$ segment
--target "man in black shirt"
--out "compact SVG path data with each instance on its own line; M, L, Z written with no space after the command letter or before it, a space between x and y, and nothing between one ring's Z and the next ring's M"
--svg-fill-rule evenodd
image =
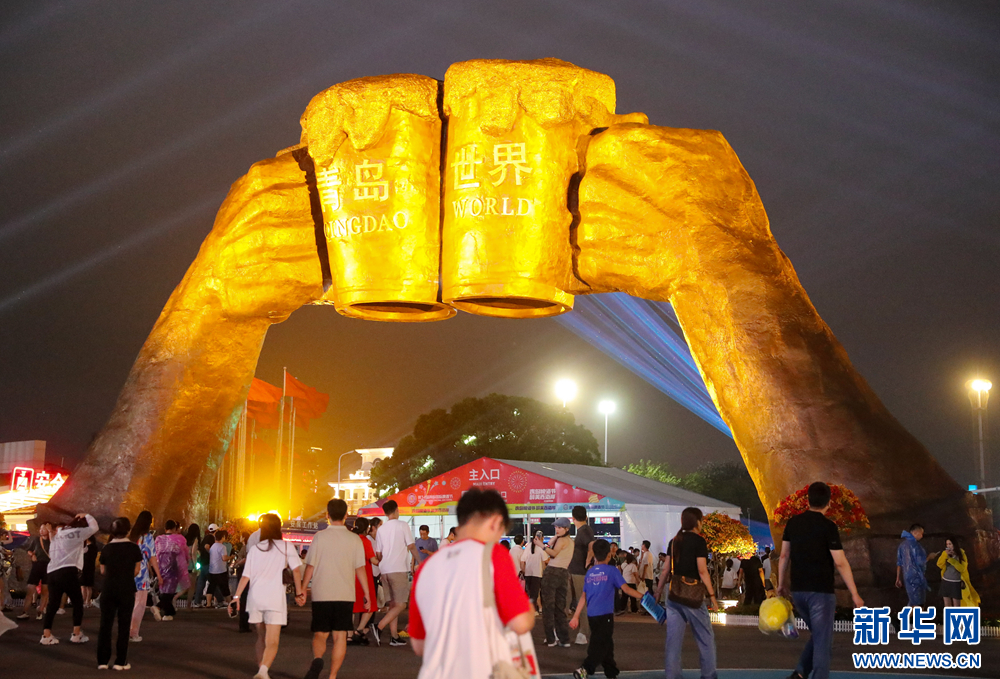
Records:
M593 559L593 544L595 540L595 535L593 530L589 525L586 508L582 506L575 506L572 511L572 520L576 530L573 555L568 568L571 579L571 590L569 598L569 602L578 602L581 596L587 570ZM587 644L590 631L586 610L586 602L580 613L580 625L576 643L583 645Z
M823 515L829 510L831 493L829 485L816 481L808 487L809 510L790 519L784 531L779 563L779 595L792 599L796 611L809 627L811 634L796 669L788 679L804 679L812 674L813 679L829 679L836 598L834 592L834 568L838 571L851 594L855 607L863 607L864 603L857 591L850 566L844 554L836 524Z

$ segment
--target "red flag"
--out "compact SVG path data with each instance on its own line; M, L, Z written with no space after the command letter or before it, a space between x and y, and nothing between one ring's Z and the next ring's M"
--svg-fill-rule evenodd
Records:
M262 403L258 401L247 401L247 417L256 421L258 427L270 429L278 429L279 419L278 403Z
M330 395L322 393L298 380L286 372L285 394L294 398L294 406L296 410L296 417L297 423L300 415L309 419L316 419L327 410Z
M247 397L247 401L253 401L263 403L280 403L282 392L281 388L277 387L255 377L253 377Z

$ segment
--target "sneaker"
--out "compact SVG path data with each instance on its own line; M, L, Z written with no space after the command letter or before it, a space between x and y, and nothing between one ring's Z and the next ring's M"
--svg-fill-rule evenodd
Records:
M192 609L200 608L201 606L202 605L198 602L194 602L191 606Z
M113 665L113 669L119 671L128 670L132 669L130 663L126 663L125 665L119 665L117 664Z
M59 643L59 641L56 637L52 636L42 636L40 642L43 645L55 645Z
M161 621L163 616L161 611L158 606L151 606L151 611L155 620L157 621Z
M588 679L589 675L585 669L581 667L581 668L573 671L572 675L574 679Z
M371 632L376 644L376 646L380 646L380 631L376 624L371 624Z
M61 607L57 609L56 614L59 615L64 615L65 613L65 609Z
M30 615L26 613L19 614L21 615L16 616L16 620L26 620L30 619Z
M172 621L174 618L174 616L162 616L161 619L163 621Z
M130 636L128 640L132 643L137 643L142 641L142 637L140 636Z
M304 679L319 679L321 673L323 668L324 662L322 658L314 658L309 669L305 675Z
M85 636L82 632L78 634L72 634L70 638L70 643L80 644L85 643L89 641L89 637Z
M578 645L587 645L588 641L586 636L582 633L578 633L575 643Z
M44 613L40 612L39 612L36 617L36 620L40 621L44 619Z
M545 641L546 646L550 647L554 647L558 645L558 641L556 640L552 640L554 641Z
M107 664L101 664L103 665L98 665L97 669L100 670L107 670L109 669L109 665Z
M406 646L406 641L399 636L391 637L389 645L395 647L402 646Z
M568 642L559 642L559 644L558 645L563 648L570 648L571 646L572 645Z

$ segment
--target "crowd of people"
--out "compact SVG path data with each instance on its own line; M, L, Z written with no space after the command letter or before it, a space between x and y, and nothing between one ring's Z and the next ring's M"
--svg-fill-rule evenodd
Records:
M586 679L602 668L607 677L618 676L613 639L616 616L646 610L635 605L644 595L664 605L666 630L664 661L667 679L681 678L681 648L688 627L698 648L702 678L716 677L716 649L709 612L722 597L753 605L774 594L789 598L811 632L791 679L828 677L835 607L834 574L839 573L856 607L863 607L834 522L827 518L831 488L819 481L808 488L809 510L790 519L778 551L714 563L702 533L702 511L691 506L681 513L681 528L656 557L649 541L628 549L595 536L582 505L554 521L552 536L546 541L542 531L505 540L510 524L506 503L496 491L473 488L457 504L458 525L439 544L422 525L416 538L391 499L382 506L386 519L358 517L349 529L346 502L332 499L326 507L327 528L316 533L304 550L284 540L278 515L261 515L256 532L234 535L212 523L205 532L169 519L158 536L150 512L115 519L102 548L95 519L83 513L61 524L41 523L23 550L30 559L27 593L18 621L43 620L40 642L46 646L60 643L52 628L67 605L72 608L71 644L89 642L81 623L99 572L103 576L96 661L99 668L130 669L129 645L143 641L139 631L147 609L158 622L174 620L177 600L187 598L188 608L228 608L243 632L255 632L256 679L268 679L291 603L311 606L312 656L304 677L319 679L330 648L329 677L335 679L344 662L348 645L411 646L422 659L420 679L503 676L497 666L525 660L524 638L541 618L545 643L551 647L587 646L586 658L573 676ZM942 572L941 595L953 605L979 603L968 577L967 557L957 537L950 537L941 553L927 555L922 546L923 527L913 524L899 547L898 587L905 587L911 605L921 605L927 592L925 565L934 560ZM230 574L236 575L236 592L230 593ZM400 618L409 608L407 633Z

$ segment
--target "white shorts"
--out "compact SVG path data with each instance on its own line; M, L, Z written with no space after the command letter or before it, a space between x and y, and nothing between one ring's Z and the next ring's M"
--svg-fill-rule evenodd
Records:
M287 625L287 611L266 610L268 611L250 610L248 614L250 624L258 624L262 622L268 625Z

